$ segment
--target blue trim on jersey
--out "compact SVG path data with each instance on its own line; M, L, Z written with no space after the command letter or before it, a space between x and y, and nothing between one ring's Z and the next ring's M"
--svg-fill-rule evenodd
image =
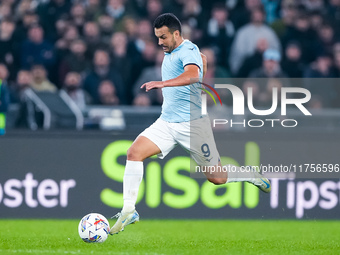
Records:
M185 68L185 66L190 65L195 65L200 68L200 66L198 64L194 63L187 63L189 64L185 64L183 68Z

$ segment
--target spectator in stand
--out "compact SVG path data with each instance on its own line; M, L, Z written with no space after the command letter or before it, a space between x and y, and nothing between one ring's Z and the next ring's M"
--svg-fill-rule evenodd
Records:
M27 90L31 90L32 78L30 71L26 70L20 70L17 75L16 83L11 86L11 101L20 105L20 110L17 118L15 123L16 127L21 127L35 129L37 124L31 124L36 122L32 120L34 114L39 124L42 123L43 118L41 114L36 114L36 110L34 106L31 102L28 102L25 93ZM40 112L40 110L37 111Z
M113 18L114 18L116 25L118 30L121 30L124 16L131 15L134 13L128 13L125 5L126 1L122 0L108 0L107 2L106 9L105 9L107 14Z
M131 41L132 42L137 38L138 32L138 28L136 20L130 17L125 17L123 21L123 30L126 32L129 42Z
M48 80L47 76L47 72L43 65L33 65L31 69L32 76L32 80L31 87L32 88L37 91L55 92L57 91L57 87L52 83Z
M7 67L12 75L9 79L13 79L16 72L16 70L18 63L14 62L18 59L16 57L15 59L16 44L13 35L15 29L15 25L14 21L9 19L4 19L0 24L0 59Z
M106 10L107 14L108 14L112 17L116 19L120 19L125 15L126 9L124 5L124 1L122 0L109 0L107 1Z
M226 6L229 10L233 10L239 3L240 5L241 0L226 0L225 3L226 1Z
M231 76L230 75L227 70L223 67L218 65L216 58L215 52L210 48L202 48L201 51L206 57L207 58L207 62L208 68L206 74L204 78L206 79L223 78L228 78Z
M22 0L17 6L15 9L14 17L16 20L20 20L23 16L25 13L30 12L34 12L35 10L34 5L33 5L31 0Z
M23 14L22 18L21 16L20 18L14 33L14 37L17 42L20 43L27 39L28 31L31 26L36 25L39 23L39 16L35 13L31 11Z
M35 63L41 63L46 67L48 71L52 71L54 69L55 61L55 55L54 50L52 45L44 39L44 32L42 28L38 25L33 25L28 32L28 39L22 44L21 53L21 66L24 68L29 68Z
M203 29L206 25L205 24L205 19L203 10L201 4L199 0L189 0L183 2L183 6L181 15L181 22L187 24L191 27L192 31L192 41L198 44L202 43L203 33Z
M57 38L62 38L63 36L66 32L67 28L71 25L72 25L72 23L69 19L65 18L60 18L62 19L58 19L55 25L56 26L56 30L57 34L56 33Z
M301 3L304 8L309 12L317 11L321 11L324 10L324 1L322 0L301 0Z
M138 25L136 20L130 17L125 17L123 23L124 30L126 33L128 41L127 50L127 55L131 62L131 64L135 63L139 59L141 54L140 49L141 48L136 46L144 43L143 42L143 41L138 39L139 34L139 30ZM151 25L148 26L151 27Z
M315 61L310 64L305 70L304 73L304 77L307 78L330 78L335 77L335 74L332 68L332 58L328 53L324 52L319 54Z
M91 58L92 58L95 51L99 49L107 49L108 45L104 43L101 39L99 28L99 27L96 22L91 21L89 21L85 23L83 30L84 39L87 45L88 53Z
M249 77L256 78L280 78L287 77L285 73L281 70L280 63L281 59L281 55L279 51L275 49L268 49L264 52L263 57L263 63L262 67L259 68L254 70L250 73Z
M130 41L128 47L128 53L134 66L135 64L137 68L141 68L145 67L139 63L145 59L143 55L147 54L146 58L148 59L149 55L148 53L151 48L150 44L154 44L154 40L153 29L150 21L146 19L140 20L137 28L136 35ZM134 73L131 76L135 79L131 82L133 84L140 74L140 71L133 68ZM151 63L150 63L149 59L146 64L151 67L154 63L155 51L151 53L154 54L151 58L152 58Z
M57 62L57 66L56 71L52 72L53 76L50 75L51 79L57 84L60 88L64 80L64 77L65 73L61 76L57 75L60 70L62 67L64 61L69 54L72 43L74 41L78 40L79 36L79 33L76 27L71 23L69 23L69 24L65 29L64 33L63 33L61 38L55 43L55 51ZM82 66L86 63L82 63L81 66Z
M155 65L155 58L157 50L155 43L151 40L146 40L148 41L144 41L144 45L143 49L142 54L138 59L136 59L132 66L131 76L132 78L131 82L133 85L136 81L136 80L141 74L144 69Z
M287 34L289 30L291 30L294 26L295 21L298 15L298 11L296 6L292 4L286 5L285 5L283 0L282 4L281 13L281 18L274 21L271 25L271 26L280 39L281 43L282 42L282 38Z
M16 1L17 0L7 0L5 1L1 1L8 5L13 9L15 7Z
M154 36L153 34L153 30L152 25L150 21L146 19L143 19L138 22L137 34L137 38L134 40L136 41L135 43L138 50L140 53L143 49L144 45L143 41L148 40Z
M251 23L241 28L236 34L235 39L232 45L231 50L230 58L229 62L232 73L237 74L244 60L247 56L251 55L255 52L258 39L263 38L267 40L269 48L280 50L281 46L279 39L271 28L264 24L264 13L262 9L258 8L252 10L251 14Z
M64 56L68 51L72 42L75 40L79 39L79 33L77 29L74 25L70 24L69 24L65 30L65 31L61 38L56 42L55 46L57 50L57 54L60 58L60 56Z
M120 100L119 99L116 93L116 88L113 82L109 80L105 80L101 82L99 86L98 91L99 96L100 104L105 105L119 105Z
M262 0L262 4L263 4L266 15L266 20L267 24L271 24L277 20L278 18L279 11L278 10L280 5L280 1L264 0Z
M123 32L117 32L112 35L110 43L110 54L112 62L112 66L121 74L123 81L124 82L127 94L127 103L131 104L132 98L132 94L131 75L131 71L132 63L127 51L128 43L127 35Z
M104 14L104 10L103 5L102 5L100 0L88 0L86 3L86 20L97 20L97 18L103 14Z
M39 15L42 26L43 25L44 29L46 32L46 38L52 40L57 37L56 36L56 29L55 25L58 19L62 18L64 16L68 16L70 12L70 9L72 5L71 1L67 0L51 0L45 3L40 3L37 8L37 14Z
M299 78L303 77L303 73L305 68L304 64L301 58L302 53L301 52L301 48L300 44L296 41L291 41L293 42L289 42L285 50L284 59L283 57L282 65L281 65L284 72L291 78Z
M235 33L235 29L233 23L228 19L229 13L224 4L220 3L215 5L212 10L212 16L208 22L206 40L205 44L210 46L208 47L213 47L216 53L218 65L228 68L229 66L228 62L230 49Z
M63 59L59 67L59 74L60 78L63 82L67 73L72 72L76 72L80 74L81 76L85 76L85 72L89 70L91 67L91 63L89 59L87 59L85 53L87 49L87 47L84 41L78 39L73 41L70 46L70 51Z
M141 93L139 94L134 98L133 103L134 106L147 107L152 105L151 98L150 100L150 95L149 95L145 93ZM159 91L158 93L160 93Z
M201 24L203 18L202 15L202 7L200 1L196 0L191 0L187 1L183 1L183 5L182 12L180 16L182 20L187 22L191 27L196 27L204 24Z
M164 8L165 12L170 12L174 14L181 20L181 12L182 14L184 4L184 0L173 0L169 1L163 1L164 3Z
M304 74L305 80L304 78L305 87L311 92L312 96L311 100L307 106L311 108L327 108L332 107L338 103L336 101L337 97L337 92L336 87L339 86L336 79L323 79L326 78L331 78L336 76L336 75L332 66L332 59L330 55L326 53L320 53L315 62L311 63L306 69ZM315 79L317 78L324 78L322 79Z
M102 81L107 80L111 81L115 85L118 97L121 104L126 104L126 91L120 75L117 70L110 66L110 60L108 52L104 50L96 50L94 55L93 62L93 67L86 77L84 81L84 88L90 95L93 99L93 104L100 104L99 86Z
M86 11L84 6L80 3L75 3L71 8L70 14L73 25L76 26L77 29L79 33L82 33L82 28L84 25L86 21Z
M111 16L107 15L102 15L98 17L98 23L101 36L101 40L106 44L109 45L111 37L114 32L114 20Z
M11 7L9 4L5 3L1 3L0 8L0 21L2 21L2 20L10 18L12 16L12 12Z
M182 23L182 34L183 38L188 40L193 41L193 31L189 24L185 23Z
M163 13L163 6L161 1L159 0L146 0L146 13L147 19L151 22L153 22L159 15Z
M319 30L324 23L324 20L322 14L319 12L313 12L311 13L310 13L309 17L311 28L315 31L319 31Z
M288 42L295 40L301 44L302 54L302 59L305 64L312 61L315 59L317 50L318 43L317 36L316 32L311 28L310 22L307 16L302 13L296 19L293 27L287 31L286 35L282 39L284 46L286 46Z
M328 13L327 17L331 20L332 27L335 28L335 32L337 36L340 36L340 0L329 0L329 5L327 9L327 13Z
M266 39L262 38L261 38L257 41L255 53L248 57L244 60L242 65L239 70L238 74L235 76L242 78L248 77L251 71L258 68L262 65L264 52L268 49L268 43Z
M134 95L133 105L141 106L160 105L161 105L162 101L162 94L161 90L152 90L148 92L145 92L145 90L140 89L141 85L152 80L156 81L160 81L162 80L161 73L161 67L164 56L164 52L162 50L158 50L157 53L156 58L156 62L154 66L150 67L144 69L134 85L133 89Z
M237 30L243 26L251 22L251 14L254 9L262 8L263 7L261 1L262 0L245 0L240 2L244 2L244 4L242 3L238 4L231 14L231 19Z
M139 61L139 60L146 45L146 41L153 41L153 30L152 25L150 21L146 19L141 19L143 20L140 20L137 26L137 27L136 35L130 43L129 47L129 51L130 53L133 58L133 62Z
M80 37L80 33L79 33L77 28L71 22L68 27L67 27L65 32L63 36L64 41L65 40L67 48L68 48L73 41L79 39Z
M75 72L70 72L68 73L67 73L65 78L62 90L64 90L75 103L82 111L84 111L87 105L91 103L91 98L86 91L84 91L81 87L81 77L79 73Z
M329 54L332 54L333 50L333 46L335 42L335 36L333 28L328 24L324 24L318 29L319 43L318 50L321 52L325 52Z
M30 88L32 81L32 77L30 71L26 70L20 70L17 74L16 82L13 84L11 84L10 91L10 99L12 103L19 103L21 102L23 98L23 94L26 89Z

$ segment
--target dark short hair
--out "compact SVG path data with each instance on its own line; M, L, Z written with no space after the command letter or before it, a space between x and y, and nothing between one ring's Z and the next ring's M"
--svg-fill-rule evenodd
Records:
M154 22L154 28L160 28L164 26L168 27L170 32L172 33L177 30L178 30L181 35L181 23L177 17L172 13L164 13L157 17Z
M220 2L218 2L214 4L212 9L213 11L218 10L219 10L223 11L228 12L228 10L225 4L226 3Z

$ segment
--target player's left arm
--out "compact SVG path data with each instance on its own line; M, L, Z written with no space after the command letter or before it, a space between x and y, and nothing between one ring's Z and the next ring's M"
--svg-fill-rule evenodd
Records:
M189 84L195 83L199 81L199 75L200 69L197 65L193 64L189 64L184 67L184 72L176 78L165 81L153 81L145 83L141 86L141 88L145 88L147 93L151 89L167 87L182 86L191 85Z
M201 58L202 58L203 66L203 78L205 77L207 70L208 66L207 65L207 57L203 54L200 52Z

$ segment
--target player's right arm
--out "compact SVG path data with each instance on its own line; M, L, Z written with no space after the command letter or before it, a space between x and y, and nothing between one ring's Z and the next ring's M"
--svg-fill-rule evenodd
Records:
M168 87L184 86L199 82L200 78L200 70L202 67L200 64L201 62L203 64L203 76L204 74L204 68L203 57L206 63L206 57L200 53L198 48L194 46L190 47L189 45L181 54L180 59L184 68L184 72L175 78L169 80L163 81L154 81L143 84L141 87L146 89L146 92L152 89Z
M183 86L189 85L191 84L199 81L199 67L195 64L189 64L184 67L184 71L182 74L175 78L165 81L153 81L145 83L141 86L141 88L145 88L147 92L152 89L168 87Z

